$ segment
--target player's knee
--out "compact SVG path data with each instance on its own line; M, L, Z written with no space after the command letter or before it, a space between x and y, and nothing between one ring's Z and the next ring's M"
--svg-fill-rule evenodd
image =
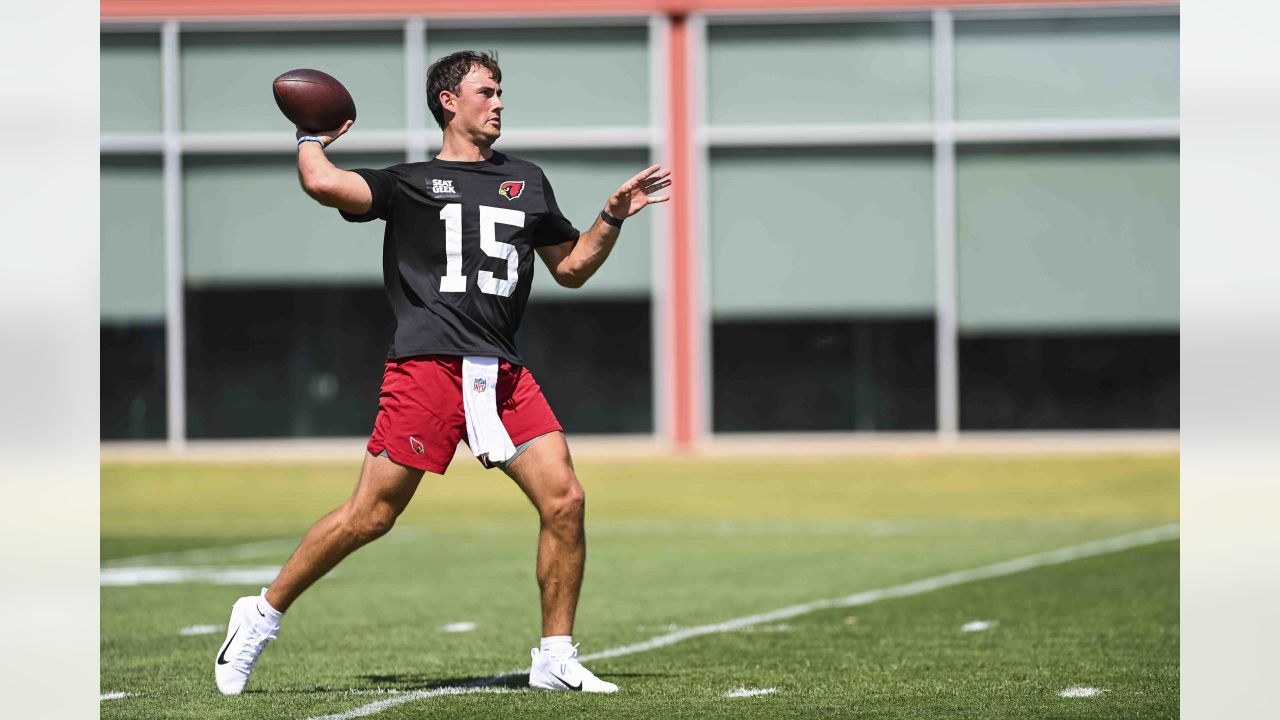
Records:
M585 512L585 493L580 484L575 481L567 485L564 491L554 496L547 506L543 514L544 520L555 525L574 527L582 523Z
M347 522L348 530L362 542L369 542L381 537L389 532L393 527L398 514L392 506L384 503L378 503L373 505L353 510L348 514Z

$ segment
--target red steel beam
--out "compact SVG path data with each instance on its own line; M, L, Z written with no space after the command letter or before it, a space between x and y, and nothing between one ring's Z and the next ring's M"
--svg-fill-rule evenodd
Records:
M692 119L692 47L696 40L688 27L687 16L676 16L671 20L667 65L669 94L666 126L672 173L678 184L672 196L667 237L668 279L670 290L669 315L667 322L668 371L672 386L667 403L669 409L668 428L669 439L676 449L689 450L696 444L700 433L699 421L701 393L697 391L700 365L697 350L703 329L699 324L701 315L696 304L697 293L696 240L692 223L696 187Z
M348 0L100 0L100 17L105 20L178 19L290 18L383 17L427 16L438 17L535 16L596 16L666 14L676 16L699 13L791 12L831 10L905 10L934 8L1072 6L1128 6L1177 5L1169 0L797 0L793 3L782 0L545 0L535 3L522 0L366 0L359 2Z

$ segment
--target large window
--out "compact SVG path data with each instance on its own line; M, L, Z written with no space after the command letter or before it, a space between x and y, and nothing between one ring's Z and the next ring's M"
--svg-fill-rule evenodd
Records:
M382 290L382 223L352 224L308 199L298 187L288 125L269 95L271 79L287 70L306 66L330 72L350 89L360 114L351 134L329 152L339 167L383 167L429 156L439 132L425 107L425 76L409 79L441 55L463 48L496 50L504 67L507 136L496 147L542 165L568 218L588 228L608 193L650 162L649 28L639 19L627 25L481 29L407 21L395 30L384 24L338 30L289 30L246 22L231 29L178 28L167 57L163 32L104 32L102 45L103 191L103 437L157 438L165 435L165 182L176 186L184 262L182 281L186 435L194 438L354 435L369 433L394 322ZM651 219L632 220L608 265L583 289L569 292L539 269L519 342L565 427L578 432L652 432ZM166 61L177 70L176 127L166 128L161 78ZM164 170L166 130L177 142L179 162ZM626 140L607 133L599 142L583 135L584 127L622 130ZM137 156L139 144L152 154Z
M811 129L874 124L891 126L927 122L932 118L930 24L921 22L856 22L850 23L711 25L707 33L707 122L711 131L737 130L735 143L713 143L709 156L707 212L713 384L711 421L714 431L927 429L934 426L934 316L933 159L929 146L802 146ZM782 127L788 148L751 135L753 128Z
M926 150L909 148L730 149L712 152L709 207L713 324L714 422L715 430L856 430L919 429L932 427L934 265L933 260L931 158Z

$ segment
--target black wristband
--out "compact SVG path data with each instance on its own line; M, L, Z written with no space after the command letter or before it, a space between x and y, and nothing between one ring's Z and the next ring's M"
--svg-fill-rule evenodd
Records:
M615 228L621 228L624 221L623 219L619 219L602 210L599 216L604 223Z

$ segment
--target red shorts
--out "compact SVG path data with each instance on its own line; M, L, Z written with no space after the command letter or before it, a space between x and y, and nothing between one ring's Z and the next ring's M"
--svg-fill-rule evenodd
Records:
M390 459L400 464L443 475L453 457L459 441L465 440L467 432L462 393L462 358L457 356L421 356L386 362L375 425L367 447L369 454L377 455L385 449ZM499 417L513 444L517 445L547 433L562 429L531 373L525 368L502 360L499 365L496 400Z

